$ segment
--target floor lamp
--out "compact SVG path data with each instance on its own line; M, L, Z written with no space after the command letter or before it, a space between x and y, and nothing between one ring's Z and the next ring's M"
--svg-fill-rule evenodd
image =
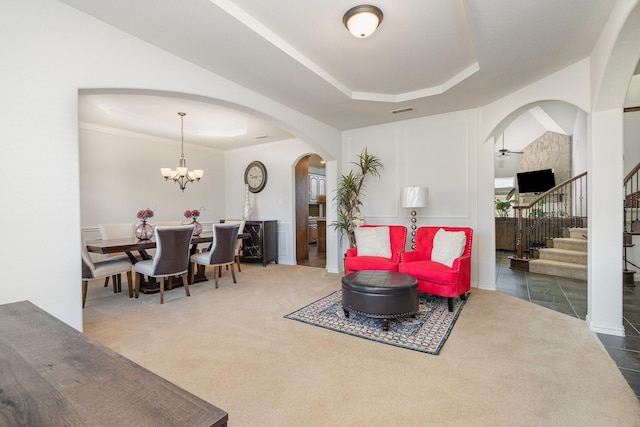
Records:
M416 220L416 209L427 207L428 195L428 187L411 186L413 187L404 187L401 191L401 204L402 208L411 208L411 234L412 250L415 250Z

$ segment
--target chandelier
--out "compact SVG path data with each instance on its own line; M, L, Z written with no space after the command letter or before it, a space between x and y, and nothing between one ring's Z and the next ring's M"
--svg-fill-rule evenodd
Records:
M161 168L161 173L167 182L170 178L179 185L183 192L188 183L198 181L203 177L204 171L198 169L191 171L189 171L186 165L186 159L184 156L184 133L183 131L184 117L187 113L181 112L177 113L181 116L181 155L179 159L178 167L174 170L170 168Z

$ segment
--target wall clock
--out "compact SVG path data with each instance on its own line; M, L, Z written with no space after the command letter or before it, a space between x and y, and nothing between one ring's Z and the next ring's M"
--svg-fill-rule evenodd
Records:
M244 174L244 180L246 185L248 183L249 191L253 193L257 193L263 190L266 184L267 180L267 172L266 168L264 164L258 161L252 161L247 167Z

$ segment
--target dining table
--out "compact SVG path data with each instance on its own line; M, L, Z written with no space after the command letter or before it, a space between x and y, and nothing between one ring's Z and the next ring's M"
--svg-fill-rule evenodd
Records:
M100 239L86 242L87 248L89 252L107 255L119 254L123 253L127 255L132 264L142 260L152 259L151 255L146 250L156 249L156 242L154 238L141 240L134 237L128 238ZM195 254L198 249L198 245L213 242L213 232L203 233L197 236L193 236L191 240L190 255ZM140 287L140 292L147 294L156 293L160 291L159 283L152 277L142 281ZM193 283L197 283L209 280L205 274L205 266L199 264L194 275ZM171 279L167 289L183 286L181 280L175 280ZM250 239L250 233L238 233L238 239ZM187 276L191 278L191 270ZM191 262L188 269L192 268Z

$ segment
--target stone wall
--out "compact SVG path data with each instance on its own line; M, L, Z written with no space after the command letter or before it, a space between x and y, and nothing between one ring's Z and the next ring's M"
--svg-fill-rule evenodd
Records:
M544 169L552 169L554 173L556 185L565 181L571 178L572 164L571 138L570 136L547 131L547 132L527 146L520 157L519 162L519 172L525 172Z

